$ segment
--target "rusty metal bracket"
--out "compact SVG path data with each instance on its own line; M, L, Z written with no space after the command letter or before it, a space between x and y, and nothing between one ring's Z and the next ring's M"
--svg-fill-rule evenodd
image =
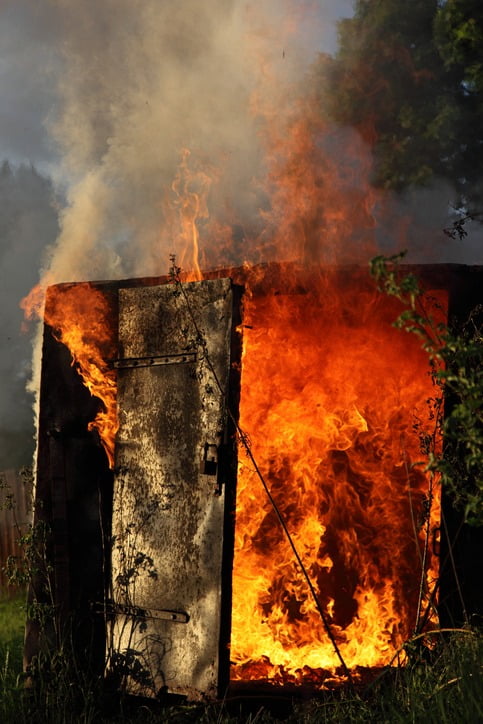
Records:
M104 613L109 616L118 615L123 615L140 619L154 619L170 621L174 623L188 623L190 619L189 614L183 611L179 611L159 609L147 609L131 605L117 603L113 601L107 601L105 604L97 603L94 606L96 613Z
M119 359L111 361L111 365L115 369L146 367L159 366L175 364L180 364L193 363L197 361L197 356L196 352L191 352L180 354L142 357Z
M200 473L213 476L217 474L218 460L218 446L215 444L205 443L204 447L203 456L200 468Z

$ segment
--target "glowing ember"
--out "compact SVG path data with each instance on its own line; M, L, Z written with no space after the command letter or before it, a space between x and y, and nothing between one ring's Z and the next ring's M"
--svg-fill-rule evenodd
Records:
M71 286L53 286L48 289L45 307L45 322L52 326L56 338L67 346L72 356L72 364L76 366L85 385L93 396L97 397L102 403L102 408L88 427L89 430L96 429L108 457L110 468L114 465L114 442L117 429L116 396L116 381L114 372L110 369L106 360L113 356L111 327L109 323L110 311L106 297L89 284L85 283Z
M400 311L396 305L370 291L357 291L356 284L341 291L321 282L300 294L268 293L247 303L242 375L241 426L251 440L252 450L313 583L347 667L386 665L415 627L421 575L427 585L428 570L422 571L428 479L416 462L421 460L417 416L427 421L426 400L433 394L427 359L416 341L390 325ZM233 592L232 677L238 679L304 677L318 669L333 671L341 665L273 510L248 459L241 452L237 495L236 540Z

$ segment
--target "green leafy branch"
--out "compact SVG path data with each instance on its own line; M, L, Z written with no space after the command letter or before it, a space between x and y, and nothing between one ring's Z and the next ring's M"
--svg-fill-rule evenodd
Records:
M433 312L437 308L425 291L416 276L401 269L400 263L404 259L405 251L390 257L378 256L371 261L371 273L377 282L379 290L398 299L405 308L393 324L397 327L420 338L424 349L427 353L434 384L441 390L441 398L445 398L445 415L437 421L443 438L442 452L434 444L428 451L427 470L440 473L443 486L457 508L463 511L465 521L472 525L483 525L483 368L483 305L476 306L464 322L440 322Z

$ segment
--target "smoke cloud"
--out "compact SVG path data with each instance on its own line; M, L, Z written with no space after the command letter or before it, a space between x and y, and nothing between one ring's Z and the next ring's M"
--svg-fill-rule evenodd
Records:
M178 213L190 192L207 193L206 206L199 210L198 226L202 239L200 264L219 265L288 257L294 253L329 262L366 261L378 235L386 246L398 248L410 244L414 261L463 260L440 231L440 242L433 245L444 206L439 188L425 194L432 203L434 227L424 218L424 237L404 222L409 213L416 219L418 197L398 199L368 189L372 152L342 130L305 148L309 159L301 160L299 149L290 149L296 133L301 133L297 115L302 113L310 63L315 59L317 39L323 38L329 3L265 0L259 4L227 0L162 2L155 0L51 0L57 35L57 101L50 115L50 135L61 159L57 179L67 180L67 204L61 215L61 230L47 269L47 282L167 273L171 252L185 262L183 233ZM359 159L352 186L346 182L354 145ZM304 237L305 248L288 251L289 234ZM326 131L307 109L315 136L323 137ZM274 175L285 174L286 193L282 193ZM287 221L289 202L299 221ZM342 188L336 201L330 187L335 185ZM388 207L392 221L399 216L396 227L386 221ZM285 224L284 241L279 240ZM338 221L333 210L338 205Z
M197 191L204 185L210 197L205 212L205 246L212 259L240 263L246 256L246 228L258 234L262 225L259 208L268 208L268 201L259 181L266 173L261 128L263 114L286 105L282 100L288 88L293 89L321 43L334 43L333 28L320 13L321 5L308 1L297 4L276 0L253 4L232 0L180 1L136 0L48 0L41 5L33 0L5 0L0 11L2 110L0 114L0 150L17 164L30 161L52 176L55 189L63 191L63 205L53 208L51 183L32 169L6 170L2 193L2 335L0 400L3 421L0 468L28 462L32 446L31 411L23 388L30 372L29 338L20 334L21 314L17 304L41 276L42 283L167 273L170 253L181 255L183 245L177 212L188 184ZM297 34L304 24L306 37L303 44ZM33 358L38 377L39 354ZM225 244L225 255L216 247Z
M189 149L194 176L202 168L212 182L223 177L223 199L214 187L210 196L218 224L223 225L241 217L246 221L256 217L260 201L254 192L252 180L262 172L258 132L252 105L261 63L274 85L290 82L300 65L300 54L288 46L291 28L281 3L263 3L267 16L247 4L228 0L170 2L119 0L85 1L64 0L56 4L62 41L62 72L58 77L59 105L50 130L62 157L61 175L69 179L68 204L61 217L61 232L50 263L51 280L77 279L165 273L170 252L176 253L176 229L172 227L165 203L185 149Z
M14 468L30 462L33 450L34 425L32 415L32 398L24 391L31 372L31 341L29 336L21 333L22 313L18 303L37 281L39 267L46 247L58 234L57 216L53 203L53 191L51 183L33 168L25 166L14 169L5 161L0 170L0 332L1 345L0 366L0 469Z
M28 159L50 176L65 200L59 212L52 205L52 186L37 173L35 184L25 170L11 173L18 192L21 187L25 204L0 239L4 273L2 332L6 340L20 324L17 302L37 280L39 267L43 283L165 274L168 270L170 253L184 264L186 241L179 214L195 191L202 200L197 208L201 266L228 265L296 257L332 263L355 261L365 263L376 248L392 252L410 246L409 261L482 261L478 234L464 244L445 239L443 232L451 190L441 185L399 198L370 189L371 152L351 129L329 129L308 101L316 90L311 84L310 66L318 53L335 51L334 17L351 14L352 0L299 0L260 0L254 3L237 0L45 0L5 0L0 11L0 75L3 99L0 114L0 151L18 164ZM19 348L2 354L2 379L25 379L25 339ZM3 418L11 416L17 391L0 389ZM27 408L23 401L18 430L26 423Z

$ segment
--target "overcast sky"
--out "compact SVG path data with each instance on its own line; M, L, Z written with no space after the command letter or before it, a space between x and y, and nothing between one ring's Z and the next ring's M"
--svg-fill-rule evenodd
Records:
M55 42L55 29L49 1L37 2L29 0L2 0L0 12L0 90L1 94L0 117L0 156L18 162L32 163L39 166L44 165L53 159L53 149L50 145L46 128L46 121L55 98L55 87L52 72L56 63Z
M57 0L0 0L0 159L8 158L15 163L25 162L33 164L47 172L58 159L58 150L49 133L49 120L54 112L57 99L57 85L62 68L63 31L59 16ZM313 4L321 22L313 23L313 14L309 13L301 27L304 34L304 45L310 54L314 54L318 51L333 52L336 46L336 21L351 14L352 0L317 0ZM99 5L112 3L99 0Z

